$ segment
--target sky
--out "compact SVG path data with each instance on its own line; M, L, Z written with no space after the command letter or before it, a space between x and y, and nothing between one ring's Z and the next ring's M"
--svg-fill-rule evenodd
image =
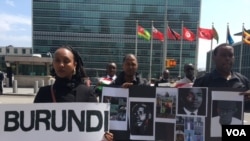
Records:
M230 32L233 38L234 42L238 42L242 39L238 36L234 36L235 33L242 31L243 22L246 29L250 29L250 16L248 11L250 3L250 0L202 0L201 11L201 16L200 27L205 28L211 28L213 24L219 35L219 40L218 45L214 39L212 46L214 48L221 43L226 42L226 33L227 25L229 25ZM32 3L31 5L32 0L0 0L0 46L5 46L12 45L15 47L31 47L32 45ZM206 64L206 55L207 51L211 50L211 41L209 40L199 39L198 65L198 69L205 70Z

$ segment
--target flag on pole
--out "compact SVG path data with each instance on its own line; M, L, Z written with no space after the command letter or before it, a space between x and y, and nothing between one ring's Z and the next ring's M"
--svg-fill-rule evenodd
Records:
M180 40L181 39L181 35L175 31L173 30L168 26L167 33L167 38L169 39L176 40Z
M199 27L198 30L199 35L197 36L200 38L208 40L212 40L213 38L213 30L212 29L202 28Z
M214 29L214 25L212 28L213 32L213 37L217 42L218 45L219 38L218 34L215 28Z
M183 27L183 36L182 34L183 39L187 40L188 41L194 41L195 39L195 35L192 31L185 27Z
M152 33L153 39L155 39L159 40L163 42L164 40L164 34L157 29L153 26L152 29L153 35Z
M248 33L246 29L244 29L243 36L243 42L249 45L250 45L250 33Z
M234 41L230 33L229 26L227 26L227 38L226 42L231 45L235 42Z
M137 32L138 36L144 39L149 41L151 36L149 32L141 26L139 25L138 24Z

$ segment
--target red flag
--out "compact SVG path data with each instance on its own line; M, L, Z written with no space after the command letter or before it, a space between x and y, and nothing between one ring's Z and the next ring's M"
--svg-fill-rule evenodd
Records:
M185 27L183 27L183 39L190 41L194 41L195 39L195 34L187 28Z
M176 40L180 40L181 39L181 35L173 30L169 27L168 26L167 35L168 40L169 39Z
M199 28L198 29L198 33L199 33L198 37L203 39L212 40L213 38L213 33L214 35L213 29Z
M153 39L155 39L159 40L163 42L164 41L164 37L163 33L162 33L154 27L152 27L153 37Z

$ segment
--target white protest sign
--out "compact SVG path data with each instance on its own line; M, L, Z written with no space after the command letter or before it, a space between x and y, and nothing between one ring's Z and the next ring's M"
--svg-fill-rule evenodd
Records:
M110 104L106 103L37 103L35 104L0 104L0 137L2 141L52 141L56 140L65 141L81 141L85 140L94 141L103 141L103 136L105 131L109 130L109 116Z

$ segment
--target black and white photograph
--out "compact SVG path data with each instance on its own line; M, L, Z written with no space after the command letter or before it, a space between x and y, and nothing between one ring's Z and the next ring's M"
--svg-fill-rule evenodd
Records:
M207 114L207 88L193 87L191 88L179 88L178 91L178 109L177 114L180 115L197 116L206 116Z
M127 130L128 112L128 91L127 89L108 87L103 87L102 98L102 102L105 103L110 103L110 129L113 130Z
M220 91L222 92L212 92L211 119L211 127L210 129L211 137L221 137L222 135L221 131L222 125L239 125L243 124L243 96L241 96L240 97L239 92L224 92Z
M126 121L127 115L127 98L121 97L104 96L103 95L104 100L103 98L103 103L110 103L110 120L117 121Z
M153 99L149 98L130 98L130 129L131 139L142 139L149 140L154 139L154 129L155 123L154 116L155 110L154 112L155 102Z

